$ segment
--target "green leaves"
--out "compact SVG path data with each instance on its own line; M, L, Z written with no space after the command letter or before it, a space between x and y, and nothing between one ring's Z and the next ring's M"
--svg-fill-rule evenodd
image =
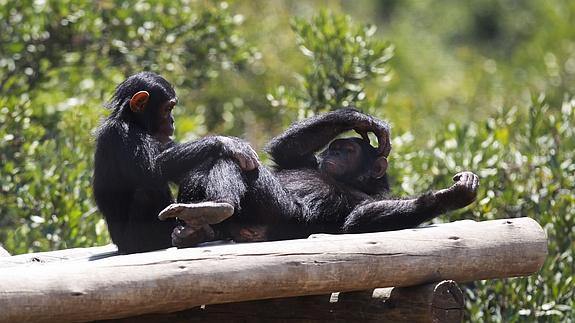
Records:
M473 170L481 176L480 192L476 203L462 211L454 212L447 217L441 217L440 221L452 221L460 219L487 220L498 218L527 216L536 220L545 228L549 241L549 256L541 272L536 276L500 281L492 280L474 283L475 287L468 290L468 308L471 321L569 321L573 314L575 294L573 241L575 224L575 117L575 99L566 99L560 108L551 106L541 97L534 97L531 105L518 111L514 109L503 111L485 121L462 126L451 125L430 142L427 149L419 149L398 138L394 141L390 171L403 186L395 185L397 194L413 193L449 186L451 175L462 170ZM433 173L422 178L422 174L429 174L429 169Z
M494 1L482 2L378 1L340 5L341 11L373 21L398 49L378 37L376 25L354 23L347 15L322 11L310 18L291 20L292 33L288 30L286 20L319 5L301 2L235 2L232 10L227 2L183 0L113 1L32 0L12 1L0 0L0 244L13 253L103 244L109 241L105 224L95 208L90 190L93 144L90 133L105 112L102 106L126 75L145 69L161 73L174 84L181 102L176 109L179 139L198 137L209 132L244 136L259 147L297 118L352 105L390 120L394 127L390 169L396 194L402 196L451 185L451 176L462 170L476 171L482 179L478 201L466 209L441 217L441 221L529 216L543 225L549 237L549 258L540 274L521 279L479 281L466 290L469 321L573 321L575 305L573 264L575 207L575 177L574 100L575 60L572 1ZM257 40L262 52L256 51L246 39ZM268 87L277 87L271 94L263 95ZM547 94L530 97L528 93L543 92ZM495 107L506 106L490 117Z
M225 2L210 2L153 0L144 2L88 1L24 1L3 2L0 8L0 89L0 221L0 242L15 253L100 244L109 240L100 215L95 209L90 187L94 144L90 135L105 111L102 107L112 94L114 86L130 74L143 70L152 70L162 74L178 89L198 89L224 71L240 70L253 61L255 52L236 31L242 20L241 16L231 13ZM184 101L187 92L178 91Z
M279 89L273 94L269 95L270 102L277 107L281 101L283 106L296 110L301 114L315 113L350 106L360 107L366 105L366 87L368 83L387 76L389 69L387 64L393 55L393 46L374 38L376 27L372 25L354 25L348 16L321 11L318 15L314 16L310 22L302 19L293 19L292 28L296 34L297 43L301 51L310 61L309 67L298 78L300 87L290 91Z

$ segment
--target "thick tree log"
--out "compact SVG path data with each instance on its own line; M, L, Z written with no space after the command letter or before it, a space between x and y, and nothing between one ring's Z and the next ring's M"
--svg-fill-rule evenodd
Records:
M463 294L455 282L451 281L441 282L411 287L397 288L380 288L372 291L337 293L326 295L298 297L213 305L209 305L175 313L146 315L112 321L119 323L158 323L229 322L271 322L291 322L308 323L331 322L366 322L393 323L398 322L421 323L457 323L463 321L464 301Z
M118 318L157 312L173 312L207 304L214 304L273 298L324 294L336 291L364 290L376 287L410 286L448 279L461 282L485 279L528 275L540 270L547 253L547 241L544 230L529 217L481 222L463 221L415 229L368 234L329 236L312 239L228 245L155 252L114 257L83 263L74 262L50 263L34 266L19 266L0 269L0 321L83 321Z

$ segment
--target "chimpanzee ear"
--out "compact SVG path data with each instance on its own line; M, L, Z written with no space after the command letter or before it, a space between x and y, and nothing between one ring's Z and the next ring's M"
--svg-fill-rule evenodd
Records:
M382 177L386 174L386 171L388 166L388 162L386 158L386 157L381 156L376 159L373 164L371 171L371 176L378 179Z
M134 112L140 112L144 111L144 109L148 101L150 96L149 92L145 91L140 91L136 93L135 93L130 100L130 109Z

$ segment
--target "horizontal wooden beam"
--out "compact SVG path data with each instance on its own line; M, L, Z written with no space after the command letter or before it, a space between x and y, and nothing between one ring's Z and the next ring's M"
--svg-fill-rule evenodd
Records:
M215 322L264 322L268 323L279 322L285 323L290 322L359 322L398 323L402 322L417 323L459 323L463 321L464 307L464 299L462 291L454 281L443 281L413 287L393 288L380 288L373 290L357 292L337 293L325 295L309 296L209 305L178 312L165 314L152 314L100 322L129 323L147 323L168 322L172 323Z
M371 289L375 287L410 286L449 279L461 282L485 279L528 275L540 270L547 253L547 241L544 231L533 219L517 218L482 222L464 221L413 229L369 234L323 236L314 239L238 244L163 251L113 257L87 262L66 262L4 268L0 270L0 321L84 321L118 318L150 313L179 311L202 305L298 296Z

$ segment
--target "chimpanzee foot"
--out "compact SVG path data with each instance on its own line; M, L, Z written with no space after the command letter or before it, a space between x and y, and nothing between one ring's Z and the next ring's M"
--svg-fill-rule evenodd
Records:
M215 236L213 229L209 225L205 225L201 227L177 226L173 231L171 236L172 240L172 245L180 248L184 248L196 246L200 243L214 240Z
M163 220L176 217L184 221L186 225L193 228L197 228L207 224L214 224L219 223L230 217L234 212L234 208L230 203L216 202L202 202L200 203L195 203L187 204L179 203L171 204L159 213L158 219Z

